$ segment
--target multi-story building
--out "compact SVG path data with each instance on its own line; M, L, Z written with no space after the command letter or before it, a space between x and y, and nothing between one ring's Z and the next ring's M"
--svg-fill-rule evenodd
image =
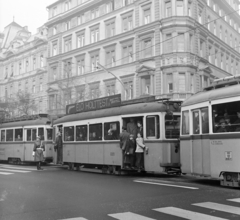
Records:
M48 63L49 81L48 85L49 109L50 113L57 113L64 112L65 105L77 101L105 96L121 92L123 100L135 98L146 94L182 100L210 84L212 79L236 74L239 70L240 48L240 38L239 31L240 17L238 12L239 0L128 0L59 0L47 7L49 12L49 21L45 24L48 28ZM98 63L105 67L105 70L99 67Z
M27 27L23 27L15 22L13 22L8 25L0 35L0 95L1 103L8 102L15 99L19 92L31 94L30 97L31 101L35 103L36 109L34 110L30 110L29 114L34 114L48 111L47 110L47 94L46 90L47 80L46 58L47 54L47 30L44 26L39 28L37 34L33 35L28 31ZM16 109L10 113L15 116L23 114Z

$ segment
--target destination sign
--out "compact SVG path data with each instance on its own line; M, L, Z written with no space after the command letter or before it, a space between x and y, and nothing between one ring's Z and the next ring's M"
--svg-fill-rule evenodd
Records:
M81 102L75 104L67 105L66 108L66 114L72 114L97 110L114 107L117 107L121 105L121 94L116 94L118 95L109 96L97 99Z

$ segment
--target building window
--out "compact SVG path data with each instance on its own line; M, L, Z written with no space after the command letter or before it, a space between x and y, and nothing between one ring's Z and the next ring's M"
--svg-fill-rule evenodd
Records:
M151 86L152 88L151 81L151 77L152 77L154 76L147 75L143 75L140 79L141 85L140 83L141 87L141 93L142 95L145 94L149 95L153 93L151 92L153 92Z
M111 50L110 50L106 52L106 63L107 67L114 67L116 65L115 60L115 49Z
M176 3L176 10L177 16L183 16L183 0L177 0Z
M198 21L201 25L203 21L202 18L202 12L203 10L199 8L198 11Z
M225 34L225 43L227 43L228 39L228 33L226 29Z
M9 78L8 77L8 67L6 67L5 70L5 79Z
M231 34L230 37L230 46L233 47L232 36Z
M215 66L218 66L218 58L217 60L218 56L217 58L218 51L216 49L215 52L215 62L214 60Z
M108 13L114 10L114 1L112 1L106 4L106 13Z
M188 16L190 16L191 18L192 14L192 2L190 1L188 1Z
M76 89L76 97L77 101L84 101L85 99L85 85L80 85L82 86L77 86Z
M193 36L191 33L189 36L189 51L192 52L193 52Z
M166 34L166 52L168 53L173 51L172 38L172 34Z
M99 55L97 54L93 54L95 55L91 55L91 71L93 72L97 70L98 69Z
M71 21L69 21L65 23L65 31L69 30L71 27Z
M179 92L185 92L186 90L186 77L185 73L179 73L179 81L178 79L179 85Z
M63 104L66 105L71 104L72 96L72 92L70 88L69 88L63 91Z
M83 22L84 15L81 15L77 17L77 21L78 25L81 25Z
M238 73L238 63L236 63L236 70L235 75L239 74Z
M91 43L95 43L95 42L99 41L99 28L94 28L92 29L91 30Z
M225 55L221 54L221 61L220 66L222 70L223 68L223 60L224 56Z
M57 55L57 42L56 41L52 43L52 55L55 56Z
M191 81L190 88L190 92L193 93L194 93L194 76L192 73L190 76L190 83Z
M143 58L147 58L152 56L152 50L153 52L152 48L153 50L152 43L152 39L150 38L143 40L143 44L142 42L143 48Z
M29 61L27 59L26 61L26 73L28 71L29 65Z
M123 64L130 63L133 61L133 49L132 42L129 44L127 44L123 45L122 49L122 53L123 59L122 58Z
M226 61L226 71L229 71L229 58L227 56Z
M167 76L167 93L173 93L173 77L172 73L168 73Z
M95 99L100 97L100 95L99 84L93 84L95 85L90 85L90 97L88 98L92 99Z
M95 18L99 17L99 8L96 8L92 10L91 13L91 19L95 19Z
M115 35L115 21L110 22L106 23L106 38L111 37Z
M57 67L55 66L53 67L51 67L52 77L53 80L55 81L57 78Z
M180 52L184 51L184 33L178 33L177 42L177 50Z
M171 1L167 1L166 3L165 1L165 16L167 17L171 17L172 15L172 2Z
M208 60L211 64L212 59L211 61L211 54L212 56L211 52L212 48L210 46L209 49L208 56Z
M65 12L66 11L68 11L70 9L71 5L71 0L67 1L66 1L64 5Z
M12 63L11 68L11 73L10 77L12 77L14 74L14 67Z
M219 33L220 38L222 41L222 26L220 26Z
M79 57L81 58L77 58L77 75L81 75L85 73L85 61L84 57Z
M36 68L36 58L34 56L33 61L33 70L37 69Z
M122 22L123 20L123 32L125 32L133 29L133 18L132 14L124 17L123 16Z
M39 89L40 92L43 91L43 87L42 82L40 82Z
M85 33L83 32L84 33L77 34L77 48L83 47L85 44Z
M126 6L134 2L132 1L134 0L123 0L123 6ZM120 1L121 0L119 0L119 1Z
M124 82L124 96L125 100L133 99L133 81L126 81L128 82Z
M115 82L111 83L107 83L106 86L106 96L116 95L115 94Z
M44 65L44 58L42 54L40 57L40 67L43 67Z
M216 26L216 21L214 21L214 28L213 26L214 30L214 35L217 35Z
M19 73L21 73L22 69L22 63L20 61L19 66Z
M143 13L144 15L144 24L149 24L151 22L151 18L150 15L151 17L151 12L150 8L146 9L145 9Z
M32 92L35 93L36 93L36 86L34 84L32 87Z
M67 77L68 78L72 76L72 64L71 60L68 60L64 61L63 75L65 79Z
M53 35L56 35L57 33L57 26L54 26L53 29Z
M71 37L67 37L69 38L65 38L64 41L64 52L68 52L69 51L72 49L72 41Z

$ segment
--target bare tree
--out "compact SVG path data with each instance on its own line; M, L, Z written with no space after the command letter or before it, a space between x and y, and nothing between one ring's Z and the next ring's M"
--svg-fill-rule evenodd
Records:
M16 110L17 109L19 113L19 114L28 115L29 115L31 111L35 111L37 110L37 106L32 98L30 93L26 92L21 92L21 91L16 94L14 105Z

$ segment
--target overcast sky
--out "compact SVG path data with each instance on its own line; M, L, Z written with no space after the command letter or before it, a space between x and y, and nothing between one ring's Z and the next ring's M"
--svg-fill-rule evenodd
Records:
M29 30L33 34L35 34L38 27L42 26L47 20L48 18L48 13L46 9L46 7L54 2L58 1L56 0L0 0L0 32L4 31L4 27L11 23L13 20L13 16L15 17L14 19L16 23L17 23L22 26L28 26Z

